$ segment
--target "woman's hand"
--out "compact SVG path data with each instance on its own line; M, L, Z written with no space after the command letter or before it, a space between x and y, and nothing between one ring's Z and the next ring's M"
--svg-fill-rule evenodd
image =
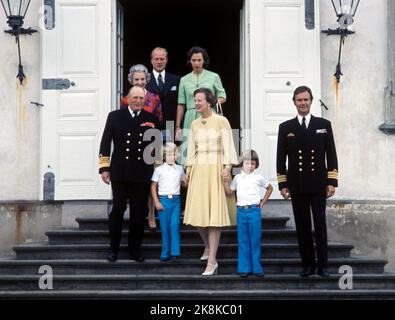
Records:
M225 180L226 178L228 182L231 178L231 174L230 173L231 169L229 168L225 168L222 172L222 177L225 182Z
M189 175L186 175L181 178L181 182L184 187L187 187L188 185L189 179Z
M182 129L180 127L176 127L176 131L175 136L176 141L182 141Z

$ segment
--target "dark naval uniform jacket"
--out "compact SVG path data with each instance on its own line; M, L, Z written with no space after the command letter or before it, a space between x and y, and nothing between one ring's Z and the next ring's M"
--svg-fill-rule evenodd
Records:
M291 194L296 193L312 193L325 192L327 185L338 186L338 164L333 134L330 121L317 117L312 116L307 131L300 125L297 117L281 123L279 127L277 151L277 174L279 189L288 188ZM288 158L288 169L286 164Z
M129 108L113 111L109 113L103 134L100 146L99 165L99 173L106 171L110 172L111 181L145 183L150 183L153 171L153 165L145 163L143 155L146 147L151 144L152 140L144 141L144 134L147 130L158 127L159 120L156 116L142 109L140 114L133 118L129 111ZM110 160L111 146L112 141L114 148Z

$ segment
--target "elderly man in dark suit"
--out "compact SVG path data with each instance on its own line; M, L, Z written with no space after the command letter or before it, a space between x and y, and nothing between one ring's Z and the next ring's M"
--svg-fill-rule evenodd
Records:
M128 244L130 259L140 262L144 261L140 249L144 232L144 224L148 211L148 198L153 168L153 161L150 157L151 153L144 151L153 140L147 141L143 137L147 130L158 127L158 120L156 116L144 110L145 94L143 88L134 86L130 90L128 96L129 107L127 108L110 112L107 119L100 146L99 171L104 182L111 185L113 196L113 207L109 217L109 228L111 243L107 257L108 261L116 261L122 234L123 215L126 210L128 197L130 202L130 218ZM114 146L110 162L111 142Z
M167 126L165 141L174 141L174 129L177 109L178 89L180 80L180 76L169 73L165 70L168 60L168 53L166 49L158 47L151 51L151 63L153 67L153 70L151 74L150 80L146 87L148 91L159 95L161 101L162 107L164 130Z
M329 277L328 269L327 234L325 210L326 210L326 199L334 195L338 182L338 165L334 139L330 122L322 118L315 117L309 113L313 98L310 88L303 86L294 89L293 101L297 109L298 116L280 124L278 136L277 155L277 169L278 183L281 194L286 200L291 197L300 253L303 266L302 277L306 277L315 273L315 268L318 267L317 274L323 277ZM317 265L315 260L314 244L311 227L310 207L313 215L317 256ZM288 169L286 163L288 157Z

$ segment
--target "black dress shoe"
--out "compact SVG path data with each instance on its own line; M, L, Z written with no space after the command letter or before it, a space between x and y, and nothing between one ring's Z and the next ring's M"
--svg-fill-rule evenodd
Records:
M307 277L311 275L314 275L315 273L314 268L310 267L304 267L302 272L300 274L301 277Z
M248 277L250 273L245 272L243 273L239 273L240 277L243 278L247 278Z
M107 260L113 262L117 260L117 254L113 251L110 250L107 255Z
M130 259L135 261L138 262L142 262L144 261L144 257L140 255L134 255L136 256L131 256Z
M322 277L326 278L330 277L330 275L327 269L328 268L318 268L317 274Z

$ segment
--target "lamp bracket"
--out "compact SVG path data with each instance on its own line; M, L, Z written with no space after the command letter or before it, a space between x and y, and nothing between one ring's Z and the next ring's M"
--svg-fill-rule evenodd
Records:
M19 35L24 34L32 35L34 33L38 32L38 31L29 27L28 29L22 28L21 28L18 30L11 29L9 30L5 30L4 32L12 35L15 36Z
M335 29L331 29L329 28L326 30L322 30L322 34L323 33L327 34L327 36L334 35L341 35L345 37L347 36L355 33L355 31L347 30L349 29L345 29L338 27L340 28Z

